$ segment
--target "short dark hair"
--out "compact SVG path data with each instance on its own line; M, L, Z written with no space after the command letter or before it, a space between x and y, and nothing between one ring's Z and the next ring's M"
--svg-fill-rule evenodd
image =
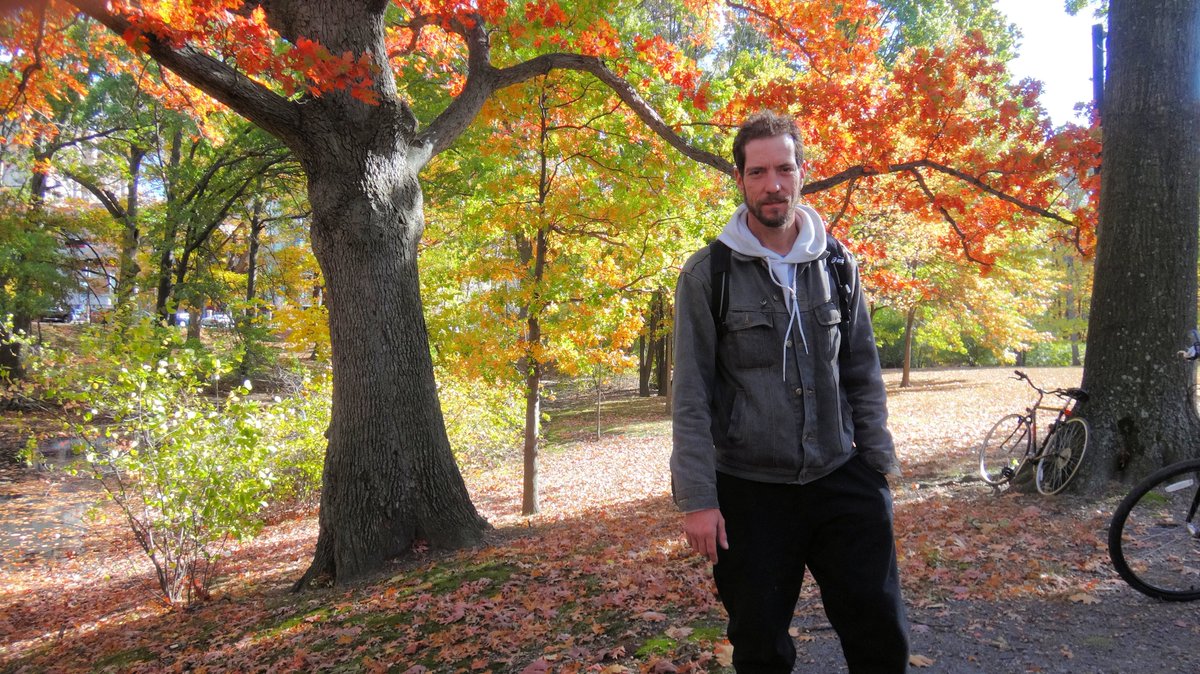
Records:
M782 115L771 111L760 111L748 117L738 130L733 143L733 155L734 163L739 173L743 172L746 160L745 147L751 140L774 137L784 135L790 136L794 142L797 167L802 166L803 160L803 145L798 127L791 116Z

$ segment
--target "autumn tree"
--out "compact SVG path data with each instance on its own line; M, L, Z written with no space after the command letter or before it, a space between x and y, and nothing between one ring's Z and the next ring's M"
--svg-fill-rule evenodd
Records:
M1087 230L1086 213L1066 213L1055 200L1055 177L1072 166L1079 143L1055 140L1036 107L1036 88L1008 86L983 39L904 51L892 65L881 60L879 6L867 0L733 3L739 30L754 31L774 55L766 61L745 50L732 57L730 83L717 108L711 84L686 49L657 35L621 36L606 16L620 15L632 6L582 2L571 5L368 0L145 2L132 6L94 0L39 2L3 38L10 54L0 86L0 105L31 110L53 89L40 54L81 11L166 68L273 135L291 150L304 171L312 210L311 243L324 280L335 383L316 551L301 584L328 573L341 583L372 572L424 539L436 548L468 545L481 540L487 525L474 510L451 454L439 408L419 288L417 251L425 221L420 174L433 157L449 148L500 90L564 69L587 74L609 89L640 123L686 157L730 175L733 166L710 150L728 141L724 129L763 106L799 114L812 151L806 193L826 212L848 212L885 197L946 226L936 243L987 264L987 241L1021 209ZM701 41L725 23L722 5L688 0L678 6L703 18ZM170 91L185 90L171 75L163 74Z
M1092 426L1092 451L1078 478L1082 490L1099 490L1111 477L1131 482L1168 462L1198 455L1200 424L1195 412L1194 366L1175 356L1196 324L1197 244L1200 209L1200 9L1195 0L1113 0L1109 2L1107 72L1101 116L1104 140L1098 237L1083 384L1092 397L1081 409Z
M665 196L660 188L663 177L678 172L661 145L645 133L608 88L574 74L551 74L498 95L485 108L478 123L460 140L457 152L431 164L428 246L423 253L425 277L438 276L445 290L432 290L441 301L428 311L439 359L486 380L520 380L525 400L523 514L537 513L543 389L546 377L591 374L598 366L609 372L620 369L641 326L640 298L664 282L672 262L684 253L675 243L692 239L680 234L697 226L692 189Z

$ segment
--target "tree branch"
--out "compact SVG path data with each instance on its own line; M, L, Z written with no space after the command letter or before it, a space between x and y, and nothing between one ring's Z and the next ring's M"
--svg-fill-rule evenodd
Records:
M919 170L912 168L908 172L912 174L920 188L925 194L930 201L942 213L943 217L952 228L958 236L962 245L964 256L969 260L985 267L989 267L993 264L978 259L973 256L971 252L968 238L948 210L943 206L936 204L936 198L925 182Z
M187 81L278 138L295 149L301 147L300 117L298 105L281 97L217 59L188 45L175 48L152 34L143 34L151 57ZM120 36L132 27L128 19L109 10L109 3L105 0L68 0L77 8Z
M124 220L126 216L126 210L119 202L117 197L88 178L69 169L60 168L59 171L93 195L116 220Z
M449 147L467 128L494 92L547 74L554 70L572 70L591 74L606 85L653 131L688 158L713 167L729 175L733 175L733 165L727 160L691 145L670 127L633 87L605 65L600 58L568 53L543 54L513 66L498 69L490 64L490 42L480 19L471 27L460 30L468 47L468 76L462 92L417 138L409 158L419 170L433 156Z
M863 165L854 166L827 178L807 183L802 189L802 194L810 194L833 188L843 183L865 177L912 171L923 168L939 172L966 183L990 195L1012 204L1026 211L1073 227L1078 226L1076 222L1044 208L1031 204L992 187L976 177L928 159L923 159L910 162L889 165L884 171Z

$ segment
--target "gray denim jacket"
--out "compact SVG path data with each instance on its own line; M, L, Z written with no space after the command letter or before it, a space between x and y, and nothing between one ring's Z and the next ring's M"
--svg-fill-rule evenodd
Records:
M710 302L711 280L709 247L690 256L678 279L675 300L675 363L673 393L673 452L671 458L672 485L676 505L685 512L718 507L715 479L717 470L737 477L771 483L807 483L829 474L857 454L882 473L900 473L887 423L886 395L869 315L854 271L852 304L855 313L848 348L843 348L841 317L836 289L832 288L823 258L798 266L796 283L801 325L788 335L789 312L779 287L771 281L765 261L733 252L729 277L729 306L723 331L717 329Z

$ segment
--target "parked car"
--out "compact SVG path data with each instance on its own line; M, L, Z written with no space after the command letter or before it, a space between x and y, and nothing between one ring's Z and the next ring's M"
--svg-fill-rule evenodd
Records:
M210 314L201 318L201 325L204 327L212 327L225 329L232 328L234 323L230 315L218 312Z
M53 308L41 316L39 320L44 322L65 323L69 323L75 321L75 312L72 306L66 305L60 305Z

